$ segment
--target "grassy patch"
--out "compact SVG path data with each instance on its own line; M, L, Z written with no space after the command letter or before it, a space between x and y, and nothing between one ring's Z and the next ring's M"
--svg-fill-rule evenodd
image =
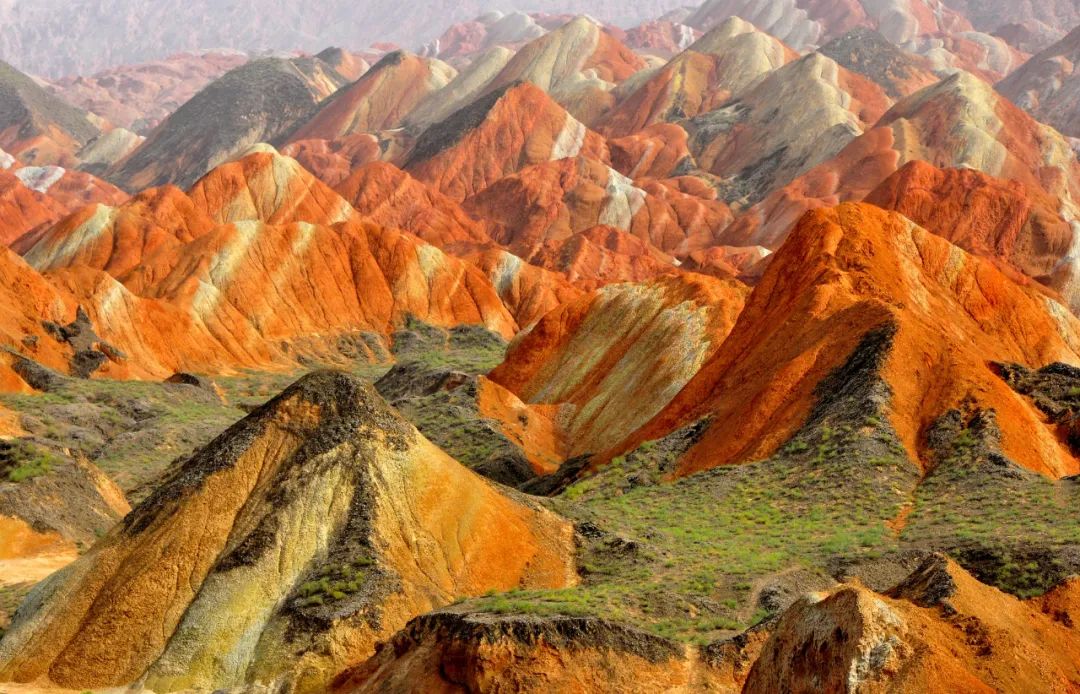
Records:
M10 482L19 483L49 474L52 470L63 462L61 458L53 453L28 441L12 441L0 443L0 479L5 479Z
M823 426L811 435L795 441L769 460L742 466L716 469L673 482L664 482L658 471L669 464L670 450L654 443L614 462L597 474L572 486L550 504L559 512L604 533L587 544L579 559L584 585L574 590L525 592L487 597L476 602L478 609L543 614L594 614L633 623L662 636L703 644L758 623L769 615L755 601L754 589L764 578L798 570L816 571L833 557L872 559L899 547L899 541L884 523L896 516L918 477L893 437L879 429L858 429Z

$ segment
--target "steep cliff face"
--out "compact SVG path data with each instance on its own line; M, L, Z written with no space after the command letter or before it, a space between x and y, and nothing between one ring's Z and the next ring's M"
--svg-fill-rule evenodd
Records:
M510 498L442 453L387 407L369 387L343 374L322 372L303 379L176 468L151 497L136 508L86 555L37 589L0 646L0 670L5 680L83 688L125 684L141 678L149 688L160 691L240 685L289 678L302 691L320 691L336 672L371 655L377 640L385 639L414 616L464 596L517 587L552 588L574 584L570 524L526 501Z

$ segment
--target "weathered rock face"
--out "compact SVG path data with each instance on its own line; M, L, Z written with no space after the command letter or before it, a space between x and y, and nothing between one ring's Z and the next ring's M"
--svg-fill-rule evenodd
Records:
M384 142L378 135L365 133L355 135L330 141L321 139L309 140L298 140L285 145L280 149L284 154L295 159L325 183L335 187L344 180L357 168L369 163L381 160L385 154L383 147Z
M386 638L413 616L465 596L515 587L553 588L574 583L571 526L547 511L504 495L437 449L383 403L370 387L342 374L323 372L305 378L178 467L158 489L78 562L38 587L0 646L0 671L4 679L83 688L125 684L139 679L156 691L229 686L288 679L302 691L321 691L335 673L372 655L375 641Z
M696 690L717 691L718 679L682 646L631 628L597 619L564 617L548 618L459 614L444 612L419 617L378 650L376 656L362 666L341 674L334 682L335 692L446 692L508 690L520 692L592 692ZM722 687L718 691L736 692L736 686Z
M822 54L832 59L849 71L863 75L882 87L891 99L897 100L908 96L939 81L929 60L902 50L890 42L878 32L864 28L856 28L831 41L819 50Z
M681 473L769 457L804 423L812 406L814 389L856 349L862 337L886 323L898 326L875 370L888 387L887 414L914 462L924 465L924 427L966 400L997 411L1004 454L1021 465L1054 478L1073 474L1079 464L1035 409L1012 391L986 364L995 360L1037 365L1057 361L1076 362L1080 325L1059 302L1034 289L1014 283L988 262L972 256L898 215L867 205L844 205L808 214L773 258L726 341L662 414L640 433L641 440L651 440L708 415L712 422L702 440L680 461Z
M471 215L494 223L493 238L521 257L531 260L546 242L562 243L583 231L601 225L619 229L662 251L677 254L711 245L717 230L730 220L730 209L721 202L681 192L677 185L651 181L635 182L601 162L580 156L535 165L503 179L464 201L464 209Z
M489 250L471 257L470 261L484 272L507 308L521 327L526 327L560 305L580 298L585 292L568 281L565 275L535 266L506 251L500 250Z
M663 410L723 342L743 306L745 289L740 283L690 275L680 275L640 284L611 285L549 313L512 343L505 362L490 374L490 378L531 404L571 404L574 412L565 422L570 456L603 452L622 443L630 433Z
M718 109L694 118L686 124L690 137L690 149L700 167L725 178L725 200L755 202L841 151L848 143L877 121L891 104L881 87L864 77L848 71L821 53L813 53L773 71Z
M0 131L0 146L24 164L35 166L70 166L77 163L76 152L100 134L100 129L90 121L87 114L49 92L31 78L4 62L0 62Z
M247 62L247 55L238 52L221 52L178 53L162 60L110 68L89 76L69 77L58 80L54 83L59 95L71 103L105 118L113 125L142 133L150 131L207 85L227 72Z
M643 60L593 20L586 17L579 17L522 47L492 81L488 89L500 90L520 82L530 82L546 92L578 119L587 124L595 122L615 101L609 92L618 84L646 66Z
M273 224L279 224L302 221L314 224L331 225L354 218L357 214L348 203L294 160L280 154L269 145L256 145L250 153L236 161L216 167L191 188L189 195L197 208L205 212L216 224L226 224L239 221L258 220Z
M656 19L641 24L626 31L626 36L624 40L627 46L640 53L668 58L688 48L700 37L700 33L693 28L679 22L666 19Z
M513 50L499 45L493 47L477 56L446 86L428 95L406 116L405 121L409 129L421 131L432 125L444 120L484 95L493 82L506 67L515 54Z
M1052 126L1066 135L1080 138L1080 117L1077 113L1080 102L1080 75L1074 75L1074 67L1080 57L1080 30L1074 29L1065 38L1032 57L1029 61L1010 74L996 86L998 91L1039 120Z
M96 203L117 204L128 198L125 193L88 173L52 166L20 166L13 157L0 150L0 245L11 245L23 237L32 238L69 213L84 205Z
M181 245L203 236L217 226L241 221L259 221L275 224L298 222L329 225L355 218L357 213L346 201L300 166L296 161L281 155L267 145L259 145L241 159L221 165L202 178L187 194L172 186L149 189L119 206L111 207L101 204L85 207L44 232L25 236L14 245L38 270L47 271L64 267L85 266L103 270L120 279L153 255L175 251Z
M26 253L26 258L71 297L66 305L82 304L109 343L119 347L139 373L161 378L180 370L210 370L291 362L304 355L335 359L345 341L351 344L364 332L388 335L410 315L435 325L479 324L510 338L519 327L482 271L402 232L367 222L350 204L291 160L267 148L213 170L187 194L171 187L150 190L115 208L100 205L84 209L48 231ZM427 215L398 210L391 214L370 210L385 221L422 230L439 228ZM472 223L451 201L432 193L431 201L463 226Z
M585 288L616 282L639 282L678 271L679 262L645 242L614 227L598 225L590 228L561 242L548 242L531 258L530 262L562 273L577 286Z
M778 40L756 29L749 23L734 16L710 31L652 75L603 119L599 127L605 134L616 136L631 135L652 124L691 118L714 109L744 90L760 77L795 58L796 54Z
M496 181L534 164L579 156L606 163L610 160L608 147L602 138L568 113L537 87L527 82L496 91L428 129L418 140L403 167L410 174L456 200L462 200L486 188Z
M108 170L104 177L125 189L140 190L153 186L173 184L186 189L217 165L232 160L256 143L269 142L284 135L297 121L310 115L317 103L344 84L344 79L329 66L314 58L281 59L267 58L253 61L232 70L210 84L161 123L136 150Z
M781 691L890 692L941 691L1068 691L1080 682L1077 641L1069 615L1075 613L1076 582L1064 585L1045 598L1022 601L980 583L940 554L933 557L886 596L877 594L859 585L844 586L827 594L804 597L783 615L752 670L743 691L755 693Z
M0 585L37 582L76 558L79 548L87 547L131 510L122 491L102 471L86 461L72 459L29 442L21 441L0 442L0 538ZM45 461L36 474L12 484L10 475L28 460Z
M449 84L457 74L452 67L436 59L424 58L404 52L396 52L387 55L360 79L340 91L321 106L316 114L290 135L290 141L321 139L332 140L352 135L394 128L424 99Z

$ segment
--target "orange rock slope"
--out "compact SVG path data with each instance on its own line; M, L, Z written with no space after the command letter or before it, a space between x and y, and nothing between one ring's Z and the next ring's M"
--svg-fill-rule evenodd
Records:
M32 237L67 214L84 205L95 203L118 204L128 197L122 191L87 173L55 167L14 166L9 161L5 167L5 153L0 149L0 245L10 245L25 235Z
M531 404L570 404L574 411L565 424L571 455L602 452L621 444L631 433L662 411L721 345L743 307L746 290L740 283L684 273L643 284L613 284L550 312L511 344L506 360L489 377Z
M470 614L448 609L415 619L363 665L345 671L335 679L334 692L379 692L484 690L505 687L519 692L577 691L707 691L755 694L779 692L887 692L901 694L937 691L992 692L1074 691L1080 679L1075 623L1080 612L1080 583L1072 579L1041 598L1020 600L981 583L942 555L929 555L908 578L889 590L876 592L855 581L801 597L779 617L729 640L696 648L595 618Z
M883 596L857 584L802 598L783 615L754 665L743 690L749 694L772 692L851 691L913 692L945 691L992 692L1074 691L1080 681L1080 646L1075 633L1075 621L1080 611L1080 584L1073 579L1044 597L1023 601L982 584L945 557L932 557L902 583Z
M990 368L992 360L1041 366L1054 361L1077 362L1080 345L1080 324L1058 300L1013 282L987 261L974 257L900 216L869 205L846 205L807 214L782 248L774 256L727 339L667 408L633 437L634 442L656 438L707 415L712 421L706 433L678 464L681 473L768 457L803 425L815 400L815 387L850 355L866 334L877 327L896 326L878 374L889 389L888 416L915 463L924 464L924 431L947 411L967 402L997 412L1004 454L1021 465L1054 478L1077 473L1080 464L1032 404L1011 390Z
M419 139L402 167L420 181L431 185L451 198L460 201L486 188L497 180L531 165L580 155L604 163L610 160L609 151L604 139L568 113L540 89L527 82L496 91L426 131Z
M535 165L500 180L465 201L464 208L474 217L494 222L493 238L528 260L536 255L545 241L562 242L576 234L598 225L604 225L620 229L665 252L679 254L713 245L716 232L730 221L730 210L720 201L683 193L677 186L655 181L636 183L600 161L579 156Z
M368 222L342 198L289 159L270 151L256 151L239 161L221 166L196 184L189 195L170 187L147 191L119 207L93 206L54 226L26 251L26 258L85 307L93 323L145 373L166 375L180 370L282 365L311 350L328 358L353 342L363 355L372 353L367 341L393 332L410 314L435 325L482 324L510 338L519 328L483 271L399 231Z

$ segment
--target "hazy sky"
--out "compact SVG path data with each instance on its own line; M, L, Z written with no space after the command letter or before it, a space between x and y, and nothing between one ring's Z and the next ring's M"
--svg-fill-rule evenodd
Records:
M471 19L490 9L585 13L621 26L631 26L686 4L685 0L528 0L518 3L509 0L247 0L0 0L0 57L24 70L48 76L88 73L110 65L155 59L186 49L234 48L244 50L287 49L319 50L331 45L360 49L377 41L392 41L413 49L438 36L451 23Z

